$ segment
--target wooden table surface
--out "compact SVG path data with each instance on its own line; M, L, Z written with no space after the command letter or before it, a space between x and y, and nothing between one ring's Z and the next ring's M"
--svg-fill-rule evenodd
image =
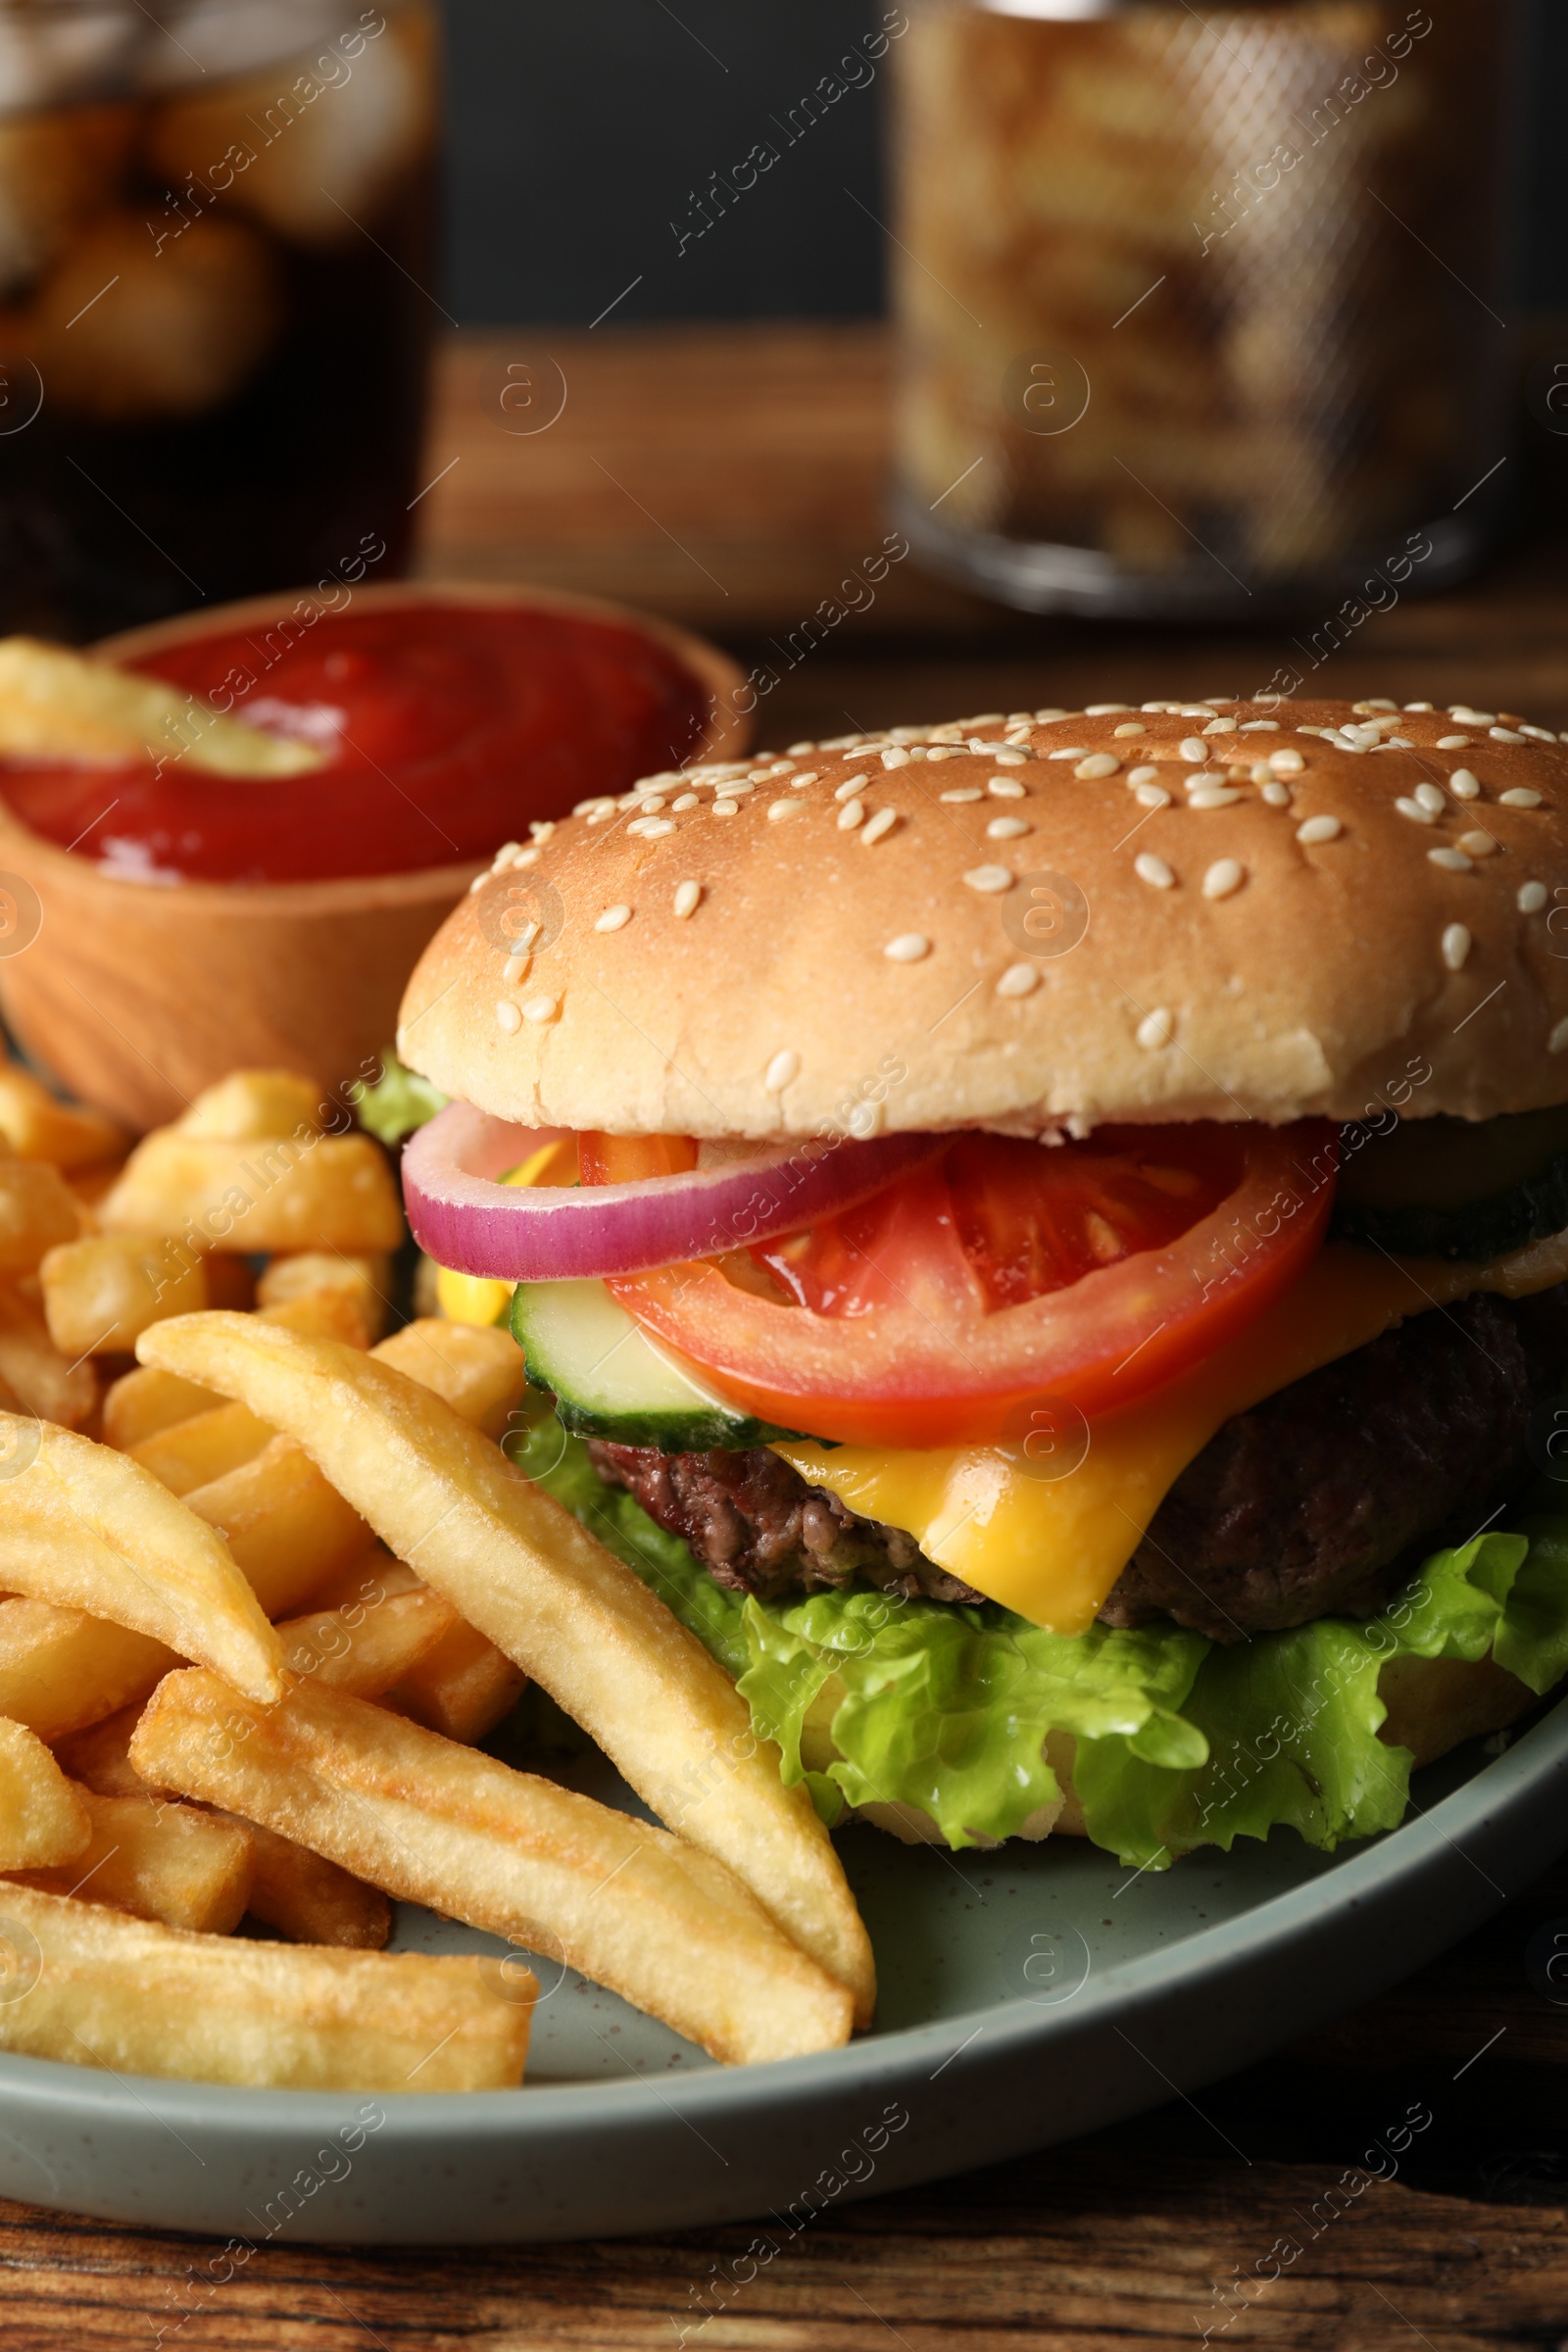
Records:
M647 2352L687 2341L712 2352L853 2352L1199 2346L1202 2340L1396 2352L1568 2347L1568 2013L1532 1984L1526 1950L1542 1928L1568 1927L1568 1868L1557 1867L1478 1935L1396 1992L1248 2074L1075 2145L962 2179L824 2213L787 2254L724 2303L710 2281L753 2233L741 2226L640 2240L457 2253L266 2247L211 2296L191 2284L205 2242L0 2207L0 2352L164 2345L273 2352L532 2352L547 2345ZM863 610L790 667L789 636L882 541L889 365L874 328L760 328L466 337L445 354L421 514L427 574L540 582L637 603L708 631L780 679L763 700L763 741L1023 706L1252 691L1298 655L1286 631L1230 634L1104 628L1004 615L898 564ZM1537 530L1469 589L1369 618L1315 677L1333 693L1481 702L1568 727L1568 449L1544 438L1515 463ZM543 416L561 380L565 408L541 432L511 432L497 393L511 368L532 368ZM1362 2155L1416 2102L1432 2116L1393 2178L1369 2181Z

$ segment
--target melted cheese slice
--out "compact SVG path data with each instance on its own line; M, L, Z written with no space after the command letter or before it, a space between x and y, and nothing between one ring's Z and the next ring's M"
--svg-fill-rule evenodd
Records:
M928 1558L1044 1629L1071 1636L1088 1630L1174 1481L1227 1420L1409 1317L1485 1290L1519 1298L1568 1279L1567 1232L1481 1267L1396 1259L1331 1243L1299 1283L1237 1339L1144 1402L1064 1433L1060 1453L1077 1464L1058 1476L1054 1457L1030 1462L1021 1448L982 1447L907 1451L783 1442L773 1447L811 1484L831 1491L856 1512L908 1531Z

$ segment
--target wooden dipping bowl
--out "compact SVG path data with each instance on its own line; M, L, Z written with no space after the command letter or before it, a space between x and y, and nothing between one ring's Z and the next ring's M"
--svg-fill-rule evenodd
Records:
M0 801L0 882L17 875L37 894L43 920L29 945L0 958L0 1011L24 1050L74 1093L139 1130L169 1121L202 1089L237 1066L291 1067L335 1089L368 1074L393 1037L404 983L420 952L481 867L473 861L376 876L254 885L190 881L167 885L117 878L34 834ZM711 760L741 756L750 745L752 722L734 710L743 675L715 647L681 629L597 600L539 590L412 583L356 589L350 609L442 602L567 612L616 622L662 643L705 686L711 717L694 752ZM91 649L114 662L135 661L165 645L280 619L308 591L246 600L122 633Z

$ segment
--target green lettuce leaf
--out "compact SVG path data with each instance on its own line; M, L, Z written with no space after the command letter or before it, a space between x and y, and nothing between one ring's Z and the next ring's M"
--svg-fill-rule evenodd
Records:
M449 1099L424 1078L404 1065L390 1048L381 1054L381 1076L374 1085L349 1090L359 1124L391 1149L430 1119L447 1104Z
M892 1801L927 1814L954 1848L1009 1837L1061 1794L1054 1765L1068 1754L1088 1836L1134 1868L1163 1868L1180 1853L1289 1826L1321 1850L1396 1826L1407 1808L1411 1754L1378 1738L1387 1710L1377 1691L1381 1669L1393 1658L1494 1659L1539 1693L1568 1672L1568 1517L1530 1515L1521 1533L1492 1533L1433 1556L1386 1609L1363 1623L1334 1618L1224 1647L1175 1627L1054 1636L995 1604L967 1608L901 1598L863 1587L770 1603L725 1591L623 1491L602 1485L582 1445L546 1412L512 1449L519 1463L635 1570L737 1678L759 1733L778 1742L787 1783L805 1781L830 1825L846 1807Z

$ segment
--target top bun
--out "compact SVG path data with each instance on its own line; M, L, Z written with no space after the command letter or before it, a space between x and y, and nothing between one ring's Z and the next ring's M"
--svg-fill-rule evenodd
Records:
M427 949L406 992L398 1044L403 1057L446 1092L525 1126L756 1138L985 1124L1019 1133L1074 1132L1110 1120L1367 1118L1387 1104L1476 1119L1568 1101L1568 941L1552 930L1568 882L1568 742L1503 714L1376 702L1210 702L979 717L660 775L506 847Z

